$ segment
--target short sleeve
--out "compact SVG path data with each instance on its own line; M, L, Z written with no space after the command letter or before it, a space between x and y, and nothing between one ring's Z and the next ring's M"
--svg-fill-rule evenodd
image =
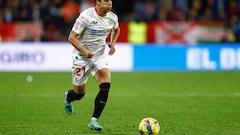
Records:
M114 30L118 28L119 26L118 18L115 14L114 17L114 21L115 23L113 28Z
M88 20L87 20L86 16L85 18L83 14L80 14L80 15L76 20L72 28L72 32L73 31L79 34L81 33L86 29Z

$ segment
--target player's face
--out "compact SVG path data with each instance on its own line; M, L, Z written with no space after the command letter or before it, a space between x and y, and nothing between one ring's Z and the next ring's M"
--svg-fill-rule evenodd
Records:
M100 6L102 11L106 13L107 12L112 10L112 0L102 0L98 2L99 6Z

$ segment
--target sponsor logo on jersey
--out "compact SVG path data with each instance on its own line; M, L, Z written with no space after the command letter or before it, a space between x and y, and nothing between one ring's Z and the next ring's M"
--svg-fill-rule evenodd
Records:
M110 29L98 30L90 29L89 32L90 34L95 35L105 35L109 33L110 31Z

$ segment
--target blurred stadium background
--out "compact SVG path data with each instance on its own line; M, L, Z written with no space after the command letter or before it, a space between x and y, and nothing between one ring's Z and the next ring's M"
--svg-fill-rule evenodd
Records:
M188 43L211 42L239 42L239 16L240 4L239 0L134 0L130 1L126 0L113 0L113 9L118 15L122 30L119 42L129 42L152 43ZM71 27L74 22L74 19L78 16L79 12L95 4L95 0L20 0L1 0L0 3L0 33L2 42L3 41L65 41ZM137 41L136 39L130 39L132 31L134 35L134 28L132 28L136 21L139 22L137 26L141 29L140 33L145 34L144 40Z
M240 69L240 52L239 48L240 28L240 23L239 19L240 11L240 0L130 0L113 0L113 9L119 16L121 31L117 46L119 49L118 53L112 59L112 69L119 71L152 70L232 70L236 70ZM67 37L75 18L77 17L82 10L94 5L95 0L12 0L0 0L0 69L1 71L10 70L22 71L23 70L61 70L65 71L70 69L70 64L71 46L67 41ZM124 57L125 61L122 64L116 63L117 59ZM56 62L52 57L62 58L64 62ZM63 52L66 55L62 56Z

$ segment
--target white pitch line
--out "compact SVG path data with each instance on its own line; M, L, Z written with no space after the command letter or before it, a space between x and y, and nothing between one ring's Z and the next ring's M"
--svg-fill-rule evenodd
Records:
M145 96L150 97L240 97L240 93L146 93L142 94L134 93L113 93L112 96L116 96L131 97Z
M144 94L136 93L110 93L110 96L113 97L140 97L138 96L144 97L142 96L149 97L240 97L240 92L237 92L233 93L142 93ZM0 93L0 97L7 97L11 98L24 97L39 97L43 98L56 97L63 97L63 94L59 93ZM97 93L89 92L90 93L86 93L86 97L95 97Z

